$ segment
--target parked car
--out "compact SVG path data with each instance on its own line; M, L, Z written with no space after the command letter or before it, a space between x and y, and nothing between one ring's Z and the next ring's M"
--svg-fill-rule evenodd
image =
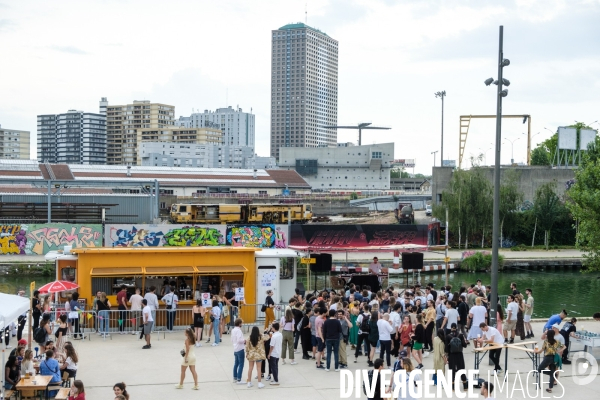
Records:
M426 204L426 216L431 216L432 214L432 207L429 203L427 206Z

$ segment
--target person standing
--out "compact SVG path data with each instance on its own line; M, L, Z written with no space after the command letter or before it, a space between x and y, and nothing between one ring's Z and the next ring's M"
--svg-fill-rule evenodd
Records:
M242 375L244 364L245 350L246 341L243 336L243 333L241 329L243 322L242 318L237 318L234 322L234 327L231 333L231 340L233 345L234 357L233 377L234 383L243 384L242 380Z
M467 347L468 342L463 334L458 331L457 326L453 324L449 333L446 338L445 346L448 360L449 370L452 374L452 381L456 386L457 378L460 378L463 383L463 389L466 386L467 378L465 374L460 377L456 376L458 371L466 369L464 360L463 349Z
M460 318L459 314L455 307L455 302L447 300L446 303L446 310L443 321L441 327L445 332L445 334L449 334L451 329L452 324L458 325Z
M389 314L385 313L382 319L377 320L377 327L379 336L380 350L380 358L385 360L389 369L391 366L391 335L394 331L392 323L389 319Z
M423 368L422 360L423 360L422 352L424 339L425 335L425 329L422 322L422 313L417 316L417 324L414 330L413 336L412 336L414 343L412 349L412 354L418 364L416 366L417 370Z
M193 317L193 323L195 332L196 342L195 347L202 347L201 340L202 336L202 332L204 325L204 318L206 311L202 304L202 299L197 299L196 305L194 305L192 309Z
M302 319L301 324L301 331L300 329L302 352L303 353L302 360L310 360L310 353L312 349L312 329L310 321L312 317L312 310L308 307L305 314Z
M285 313L280 322L282 333L283 340L282 341L282 352L281 359L284 366L286 363L286 349L289 356L292 365L298 364L297 363L294 358L294 352L293 345L294 341L295 323L292 310L288 308Z
M141 316L142 304L143 297L140 294L140 288L135 288L135 294L132 295L129 300L131 307L130 305L132 324L132 334L135 335L137 330L138 324L138 320Z
M148 305L148 299L142 299L143 308L142 312L143 318L143 331L146 341L146 345L142 349L151 349L151 337L152 329L154 324L154 320L151 309Z
M225 307L229 307L229 321L227 334L230 329L234 329L235 324L235 320L237 319L239 307L239 302L235 298L235 292L238 287L237 283L232 283L230 292L225 292L223 299L225 303Z
M167 329L172 332L175 319L177 306L178 302L178 296L174 293L174 289L175 288L171 287L170 291L162 297L161 301L165 302L167 311Z
M487 325L484 321L479 326L480 330L483 332L483 336L477 341L482 345L485 341L485 343L492 344L498 346L503 346L505 342L502 334L496 329ZM490 350L489 355L490 360L494 363L494 371L498 372L503 370L502 369L499 364L502 347Z
M183 389L183 382L185 378L185 373L188 366L193 376L194 383L193 390L199 390L197 374L195 369L196 359L194 348L195 338L193 330L189 326L185 331L185 336L184 349L182 352L183 360L181 366L181 370L180 381L178 385L176 385L176 389Z
M356 324L358 326L358 330L357 343L355 351L355 358L354 363L357 363L358 357L361 352L361 346L364 341L364 346L365 354L368 358L368 362L371 363L370 352L370 344L368 340L369 333L370 327L369 329L370 314L368 311L368 305L363 303L363 312L357 317Z
M534 306L534 299L532 295L532 289L528 288L527 287L526 291L527 299L525 304L524 319L523 318L526 335L525 339L533 338L534 336L532 329L531 323L530 323L533 312Z
M74 339L77 340L82 339L82 336L80 332L79 323L79 313L81 310L81 306L78 301L79 295L80 293L76 292L72 294L72 299L70 302L70 309L69 318L73 327L74 331Z
M39 298L40 292L36 289L33 294L32 303L31 303L33 322L32 330L35 331L35 330L39 325L39 321L42 314L42 309Z
M121 285L121 289L117 295L117 301L119 313L119 332L121 335L125 334L125 322L127 319L127 289L125 285Z
M271 325L271 324L275 319L274 311L275 303L272 298L274 292L271 290L266 291L267 296L265 299L264 306L266 307L264 313L265 311L265 317L264 330L268 329Z
M27 320L28 311L26 311L18 317L18 321L17 338L18 341L22 339L22 333ZM25 291L21 289L21 290L18 291L18 296L23 297L25 297Z
M347 368L347 345L349 341L349 336L350 328L352 325L349 319L349 312L344 310L337 310L337 317L340 322L341 326L342 333L340 337L339 346L339 364L340 368Z
M445 344L446 338L445 331L444 329L440 329L436 331L436 336L433 341L433 349L434 347L433 356L433 360L434 362L433 367L434 371L433 377L434 385L437 385L437 370L445 371L446 357L446 348Z
M327 316L327 309L324 307L319 307L320 313L315 322L315 329L317 341L316 364L318 369L322 369L326 368L322 365L322 359L325 348L325 340L322 328Z
M468 318L469 309L465 300L464 296L458 296L457 310L460 318L458 322L457 327L458 330L466 339L467 335L466 330L466 326ZM468 340L466 344L469 344Z
M473 340L481 338L482 331L480 328L480 324L486 321L487 315L487 311L485 307L481 305L483 301L479 297L475 299L475 305L470 309L469 314L470 326L467 339L469 340L473 339Z
M546 338L543 343L542 347L534 352L538 354L544 352L544 357L538 367L538 373L540 374L547 368L551 369L550 370L549 388L545 390L551 394L555 380L555 371L561 367L561 361L560 354L563 346L559 341L555 339L555 333L553 329L551 329L546 332ZM559 355L557 364L554 362L557 355Z
M221 310L219 306L219 302L216 299L212 301L211 316L211 324L213 328L215 340L212 345L213 347L219 345L220 341L220 326ZM210 341L210 336L209 339Z
M378 275L380 274L382 269L382 265L379 262L377 257L375 257L374 256L373 261L369 266L369 271L371 274Z
M327 350L325 371L327 372L330 370L331 362L331 354L333 351L334 357L334 362L335 370L339 372L339 343L342 332L340 321L336 317L336 310L329 310L329 318L326 319L323 324L323 335L326 345Z
M274 332L271 337L270 344L270 348L268 356L270 373L272 375L272 379L269 385L279 385L278 365L279 357L281 356L282 344L282 336L279 330L279 323L275 322L271 325Z
M149 291L147 294L146 292L143 298L147 300L147 304L151 311L153 321L156 321L156 312L159 308L158 298L156 294L155 295L156 287L154 286L150 286Z
M515 335L519 336L521 340L525 340L526 335L525 331L524 322L524 313L525 305L523 297L520 293L516 295L515 294L514 298L518 308L517 315L517 319L515 329Z
M425 333L423 345L423 351L433 352L433 334L436 322L436 312L434 300L430 299L427 301L427 305L424 317L424 321Z
M109 334L108 331L110 326L109 322L110 318L110 313L109 313L111 306L109 301L106 297L106 293L101 291L99 298L96 302L96 307L98 314L98 320L99 334L105 337L105 336Z
M254 326L250 335L249 340L246 340L245 351L249 366L246 383L248 387L252 387L252 374L255 363L257 368L258 389L264 388L264 385L261 381L262 376L261 371L262 364L266 357L263 334L262 336L258 327Z

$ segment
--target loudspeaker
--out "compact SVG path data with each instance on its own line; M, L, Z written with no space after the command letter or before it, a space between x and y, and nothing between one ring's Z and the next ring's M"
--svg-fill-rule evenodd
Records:
M417 252L402 252L402 268L405 270L410 269L415 270L419 270L423 269L423 260L424 256L423 253Z
M310 268L311 272L327 272L331 271L332 263L332 254L326 253L319 254L311 254L309 258L316 258L316 264L310 264Z

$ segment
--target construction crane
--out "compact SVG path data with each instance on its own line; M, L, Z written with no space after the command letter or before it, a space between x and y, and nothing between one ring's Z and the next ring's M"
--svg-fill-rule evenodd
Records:
M330 129L358 129L359 133L358 143L359 147L361 144L362 130L365 129L369 129L388 130L392 128L384 127L377 127L371 126L370 127L371 123L359 123L358 125L354 126L323 126L323 128Z

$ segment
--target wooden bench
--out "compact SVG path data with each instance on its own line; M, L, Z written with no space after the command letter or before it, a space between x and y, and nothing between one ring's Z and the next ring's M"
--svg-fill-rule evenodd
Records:
M12 396L15 395L15 391L13 390L5 390L4 394L4 398L8 400L9 398L10 400Z
M69 388L61 388L55 397L55 400L67 400L68 396L69 396L70 390Z

